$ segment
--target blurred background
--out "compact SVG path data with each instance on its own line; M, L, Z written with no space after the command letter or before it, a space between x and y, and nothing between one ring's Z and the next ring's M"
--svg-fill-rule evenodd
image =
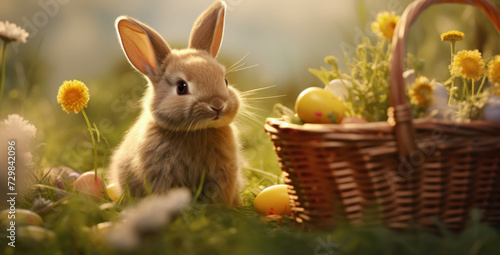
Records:
M12 43L7 50L7 78L5 95L1 107L2 119L13 112L22 115L38 127L39 150L43 151L42 165L68 164L76 169L91 169L91 143L82 116L64 113L56 103L57 90L64 80L78 79L86 83L90 90L91 98L87 112L107 140L100 145L102 164L106 165L110 151L117 145L139 111L138 103L147 82L130 67L119 45L114 26L115 17L125 14L139 19L159 32L173 48L186 48L191 27L197 16L214 1L210 0L146 0L142 1L116 0L101 1L53 0L3 0L0 4L0 20L7 20L21 26L30 34L26 44ZM411 0L355 0L351 1L337 0L227 0L226 29L218 60L228 67L248 54L243 61L248 66L256 66L230 75L227 80L243 91L275 85L258 93L256 97L283 96L254 102L256 121L242 121L246 133L255 134L251 139L243 137L248 155L250 163L262 170L264 154L274 154L269 139L263 130L264 119L269 116L274 103L282 103L292 109L296 96L304 89L311 86L323 86L320 81L308 72L308 68L318 68L325 65L322 59L329 54L338 57L342 69L344 54L351 56L364 36L375 38L369 27L379 11L393 11L400 15ZM431 7L413 26L408 45L408 51L425 60L424 74L442 81L448 77L449 45L440 41L439 35L449 30L460 30L466 33L466 40L458 45L457 50L479 48L486 60L499 53L498 34L483 13L473 8L453 5ZM500 0L491 0L499 7ZM277 161L270 168L277 169Z

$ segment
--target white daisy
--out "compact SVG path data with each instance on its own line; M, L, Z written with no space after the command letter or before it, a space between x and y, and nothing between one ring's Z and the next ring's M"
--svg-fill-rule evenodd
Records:
M33 183L32 172L34 168L31 151L31 146L36 133L36 127L34 126L17 114L8 115L7 119L0 121L0 144L5 145L0 147L0 155L6 155L10 152L14 158L10 158L6 156L0 156L0 166L2 166L2 171L0 171L0 183L4 183L6 185L0 185L0 200L5 201L7 192L15 192L20 194L26 191L31 184ZM15 189L9 191L7 186L8 176L7 166L10 166L8 161L12 162L15 159L15 173L16 178Z
M20 136L35 137L36 133L36 127L31 124L26 120L22 117L16 114L10 114L12 115L8 115L7 119L3 120L0 124L5 129L5 133L8 130L14 132Z
M30 35L24 29L20 27L13 23L9 23L9 21L5 21L5 22L0 21L0 39L1 39L8 43L15 41L13 42L19 41L23 43L26 43L26 38Z

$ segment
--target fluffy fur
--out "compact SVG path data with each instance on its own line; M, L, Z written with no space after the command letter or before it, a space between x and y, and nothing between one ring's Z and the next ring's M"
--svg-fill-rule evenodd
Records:
M143 111L113 155L110 167L110 181L117 184L122 191L127 187L133 196L145 196L148 192L163 193L175 187L186 187L193 191L199 186L203 172L205 174L202 193L199 198L206 202L222 202L228 205L237 205L242 202L239 193L242 187L242 177L240 169L241 156L240 147L235 128L232 123L238 112L240 105L239 92L225 81L225 68L215 60L222 39L225 8L223 2L217 1L198 18L192 30L189 49L172 50L156 32L141 22L126 16L119 17L117 21L117 29L122 47L130 63L150 81L143 100ZM179 94L178 87L184 81L188 87L188 94Z

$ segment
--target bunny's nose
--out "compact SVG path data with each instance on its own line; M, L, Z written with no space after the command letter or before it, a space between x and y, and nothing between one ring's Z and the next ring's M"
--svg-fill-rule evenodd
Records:
M219 98L215 98L210 101L210 108L215 111L217 112L221 111L224 107L225 105L223 101Z

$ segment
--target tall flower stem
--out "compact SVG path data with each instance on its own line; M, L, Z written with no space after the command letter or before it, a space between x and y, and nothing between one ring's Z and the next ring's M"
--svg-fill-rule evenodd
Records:
M487 76L485 75L484 75L481 83L478 90L478 93L480 93L482 89L485 82Z
M453 101L454 103L454 96L455 88L454 83L455 77L452 77L451 86L449 98L448 104L449 106L452 102Z
M467 83L465 78L462 79L463 84L462 95L462 101L464 98L468 98L469 96L469 92L467 87Z
M476 80L472 79L472 85L471 96L474 96L475 94L475 81Z
M451 63L453 63L453 58L455 54L456 49L455 45L455 41L451 41Z
M82 113L86 121L91 137L93 145L94 153L94 166L95 176L97 179L97 173L98 159L97 148L94 136L94 131L93 133L92 127L86 113L84 109L82 109Z
M0 102L1 102L3 95L5 84L6 65L5 63L6 59L6 48L8 44L5 40L3 45L2 52L2 61L1 59L2 65L2 76L0 86Z

